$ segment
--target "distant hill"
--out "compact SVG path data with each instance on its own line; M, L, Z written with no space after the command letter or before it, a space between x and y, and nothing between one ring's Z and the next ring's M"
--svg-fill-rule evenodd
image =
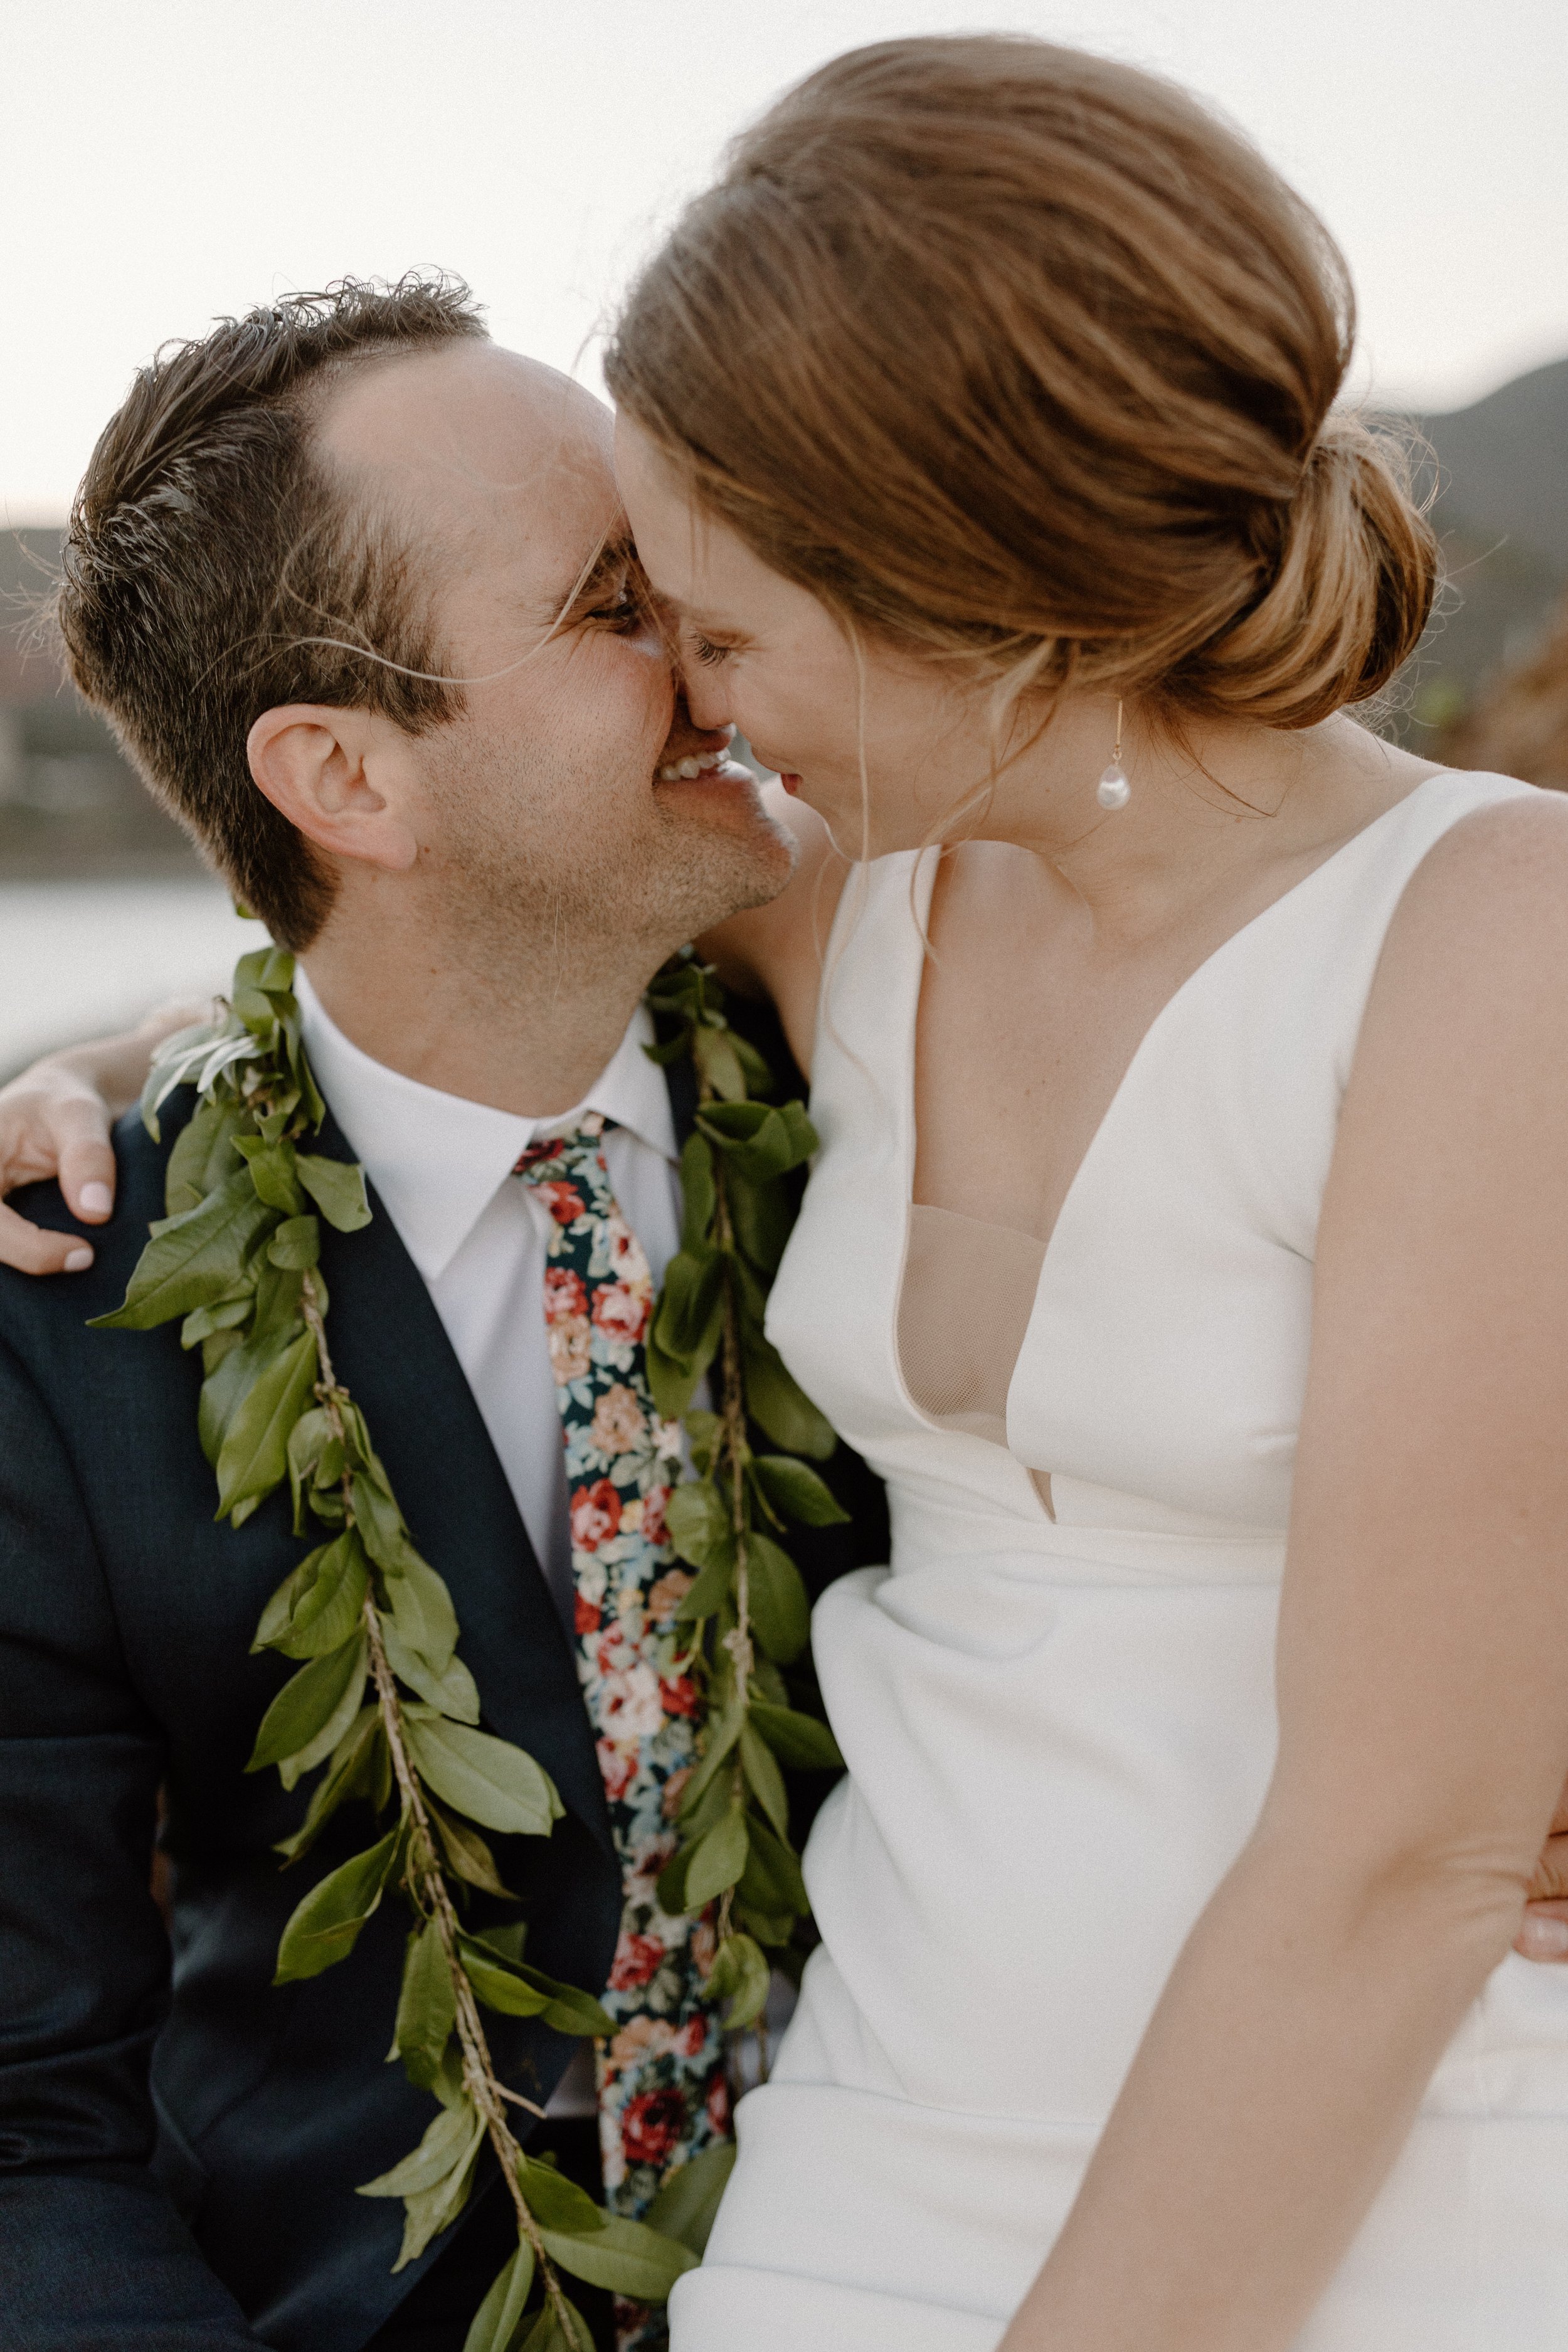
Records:
M1483 535L1494 533L1535 551L1568 580L1568 357L1528 372L1466 409L1431 415L1420 421L1437 455L1445 484L1442 494L1445 510Z
M1442 541L1448 580L1432 625L1393 696L1387 730L1423 752L1468 764L1493 737L1479 727L1513 672L1530 673L1521 709L1542 709L1533 667L1568 585L1568 357L1521 375L1465 409L1409 419L1431 447L1417 470L1420 488L1435 494L1434 520ZM0 531L0 879L55 874L126 875L195 871L195 856L181 832L155 808L103 726L63 683L51 655L28 647L30 613L47 590L58 557L58 530Z
M1393 728L1415 748L1447 757L1453 732L1506 671L1531 658L1568 585L1568 358L1529 372L1465 409L1413 418L1433 454L1416 471L1423 494L1436 493L1432 517L1443 545L1447 581L1434 620L1404 682L1407 709Z
M102 722L63 679L52 647L38 644L37 611L52 588L62 535L56 529L0 531L0 880L187 874L200 870L195 853L181 830L156 807Z

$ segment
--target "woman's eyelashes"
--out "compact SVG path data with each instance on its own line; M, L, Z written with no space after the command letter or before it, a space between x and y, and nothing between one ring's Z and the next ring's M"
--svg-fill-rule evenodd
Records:
M733 650L733 646L719 645L700 632L693 632L688 639L692 657L703 667L715 667L726 660Z

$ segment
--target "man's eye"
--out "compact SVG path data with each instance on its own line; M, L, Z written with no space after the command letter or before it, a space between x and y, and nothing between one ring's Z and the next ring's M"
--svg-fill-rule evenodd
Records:
M590 609L588 618L607 627L620 630L631 630L640 625L646 617L641 599L627 587L610 599Z

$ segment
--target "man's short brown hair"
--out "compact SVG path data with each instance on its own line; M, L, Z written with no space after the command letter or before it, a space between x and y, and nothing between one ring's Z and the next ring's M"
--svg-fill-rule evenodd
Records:
M354 364L485 334L477 306L460 280L409 276L395 285L345 280L321 293L297 293L220 323L205 340L165 346L143 370L97 444L71 511L57 609L72 675L84 695L106 714L150 789L197 840L237 895L287 947L308 946L331 906L331 878L305 841L253 783L246 757L248 730L265 709L298 702L372 709L416 734L459 711L460 689L441 681L426 590L386 523L358 511L313 460L310 432L333 378Z

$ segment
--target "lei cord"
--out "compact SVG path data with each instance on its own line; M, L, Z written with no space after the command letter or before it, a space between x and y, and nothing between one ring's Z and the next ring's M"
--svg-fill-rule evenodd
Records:
M345 1958L385 1893L400 1892L411 1912L391 2055L439 2107L417 2149L358 2193L403 2200L405 2225L395 2270L415 2260L464 2210L484 2145L495 2151L515 2210L519 2242L471 2324L464 2352L593 2352L589 2327L561 2284L563 2273L652 2305L700 2258L734 2151L724 2143L679 2168L641 2222L611 2214L513 2137L507 2108L544 2111L499 2079L480 2012L538 2017L563 2033L600 2037L615 2031L599 2001L524 1960L524 1923L471 1925L472 1893L511 1901L484 1832L548 1836L563 1808L547 1772L521 1748L485 1732L447 1585L416 1548L362 1412L335 1375L328 1342L320 1220L348 1234L371 1221L363 1169L305 1149L327 1116L301 1045L292 956L273 947L241 958L221 1018L168 1039L156 1055L141 1107L154 1142L162 1106L177 1087L194 1086L198 1104L168 1156L164 1206L118 1309L97 1326L143 1331L181 1318L181 1344L204 1357L197 1433L218 1486L218 1516L237 1528L288 1480L296 1536L321 1535L266 1603L253 1643L299 1664L263 1716L247 1770L276 1767L285 1789L321 1767L300 1826L278 1847L286 1866L301 1861L345 1801L368 1802L377 1840L321 1878L291 1914L279 1946L275 1982L308 1978ZM835 1440L762 1335L766 1290L791 1223L784 1179L816 1146L802 1106L752 1099L772 1086L765 1062L726 1024L712 973L688 954L658 975L647 1001L677 1034L653 1057L694 1056L701 1102L683 1159L684 1232L649 1333L648 1376L661 1412L686 1419L697 1475L672 1495L668 1515L673 1547L698 1572L680 1607L705 1706L704 1749L682 1795L683 1844L658 1884L666 1909L720 1907L711 1986L735 2032L760 2021L773 1956L795 1974L811 1934L779 1763L831 1769L842 1761L825 1725L793 1704L782 1673L806 1646L807 1596L795 1562L758 1522L822 1524L847 1517L803 1455L826 1456ZM715 1358L718 1412L686 1412ZM749 1423L784 1451L752 1453Z

